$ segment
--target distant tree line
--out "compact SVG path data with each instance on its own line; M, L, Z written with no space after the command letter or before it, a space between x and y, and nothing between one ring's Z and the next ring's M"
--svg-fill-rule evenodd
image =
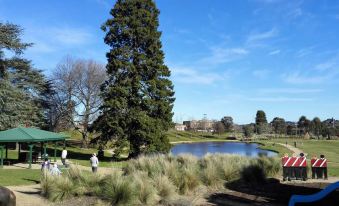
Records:
M301 137L308 136L314 138L325 138L329 139L335 136L339 136L339 121L337 121L332 118L321 121L319 117L314 117L311 121L305 116L301 116L297 122L286 121L285 119L280 117L276 117L270 122L267 121L266 115L263 110L258 110L256 114L255 121L256 122L248 124L242 125L237 125L233 123L233 118L230 116L224 116L221 120L214 123L214 132L218 134L228 133L232 132L237 133L242 132L245 137L250 137L254 134L259 135L269 135L274 137L297 136Z

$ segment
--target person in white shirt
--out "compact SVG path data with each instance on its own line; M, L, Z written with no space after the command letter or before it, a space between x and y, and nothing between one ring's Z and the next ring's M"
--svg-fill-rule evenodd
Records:
M63 165L66 166L67 151L65 147L64 146L61 156L61 160Z
M97 172L97 168L99 164L98 157L97 159L95 152L90 159L91 166L92 168L92 172L95 173Z

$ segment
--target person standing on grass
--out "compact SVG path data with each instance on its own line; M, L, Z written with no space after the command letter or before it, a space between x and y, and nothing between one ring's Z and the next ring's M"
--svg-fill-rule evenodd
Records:
M61 158L62 163L65 167L66 165L67 151L65 147L64 147L62 151Z
M92 172L95 173L97 172L97 168L99 164L98 157L97 159L95 152L90 159L91 166L92 168Z

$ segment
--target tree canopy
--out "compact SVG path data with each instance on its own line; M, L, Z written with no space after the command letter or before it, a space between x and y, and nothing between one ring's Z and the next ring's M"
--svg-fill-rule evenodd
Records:
M21 57L20 54L22 54L27 47L33 45L28 43L22 43L20 37L22 34L22 30L19 26L7 23L6 24L0 23L0 130L16 127L19 125L27 125L41 127L47 127L47 116L46 114L49 108L49 94L52 92L50 83L46 79L41 70L34 69L30 61ZM6 54L15 53L11 56L5 54L6 49L9 52Z
M104 40L111 48L107 55L108 63L106 67L107 71L108 79L102 86L102 90L103 104L101 108L102 113L96 122L96 129L101 132L100 140L114 140L118 143L127 141L130 145L129 156L134 157L141 153L156 152L165 152L169 151L170 145L168 140L164 133L172 126L172 111L174 100L174 95L173 86L170 78L170 71L164 63L164 55L160 39L161 33L158 29L159 24L158 20L159 12L153 0L118 0L110 13L113 16L105 22L102 28L106 33Z

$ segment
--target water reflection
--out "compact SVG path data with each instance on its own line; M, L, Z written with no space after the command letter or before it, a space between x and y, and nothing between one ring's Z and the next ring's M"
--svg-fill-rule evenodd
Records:
M236 154L244 156L255 157L266 156L270 157L276 155L276 153L271 151L259 149L258 144L252 143L246 143L226 142L205 142L201 143L188 143L178 144L172 147L171 152L174 155L176 155L184 153L190 153L196 156L201 157L208 153L223 153Z

